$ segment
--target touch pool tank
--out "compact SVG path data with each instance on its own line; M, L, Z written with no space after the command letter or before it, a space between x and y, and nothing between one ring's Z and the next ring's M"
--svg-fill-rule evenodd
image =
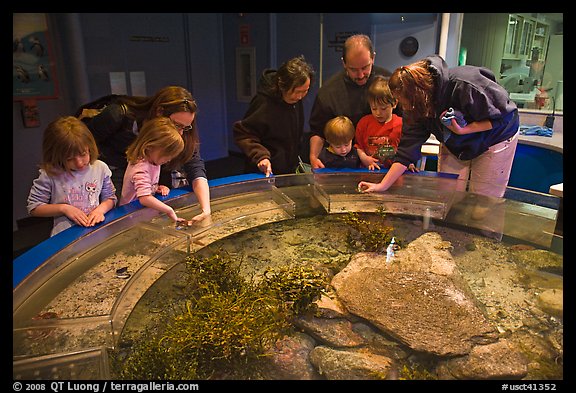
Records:
M383 174L365 171L343 172L320 171L314 174L287 175L265 178L259 175L236 176L210 182L212 214L211 221L188 228L178 228L164 215L150 209L141 209L138 203L114 210L105 224L94 229L72 228L38 246L14 260L13 319L13 379L110 379L108 351L117 345L130 313L152 284L189 255L227 236L266 224L310 216L351 212L382 212L422 220L422 225L427 226L429 222L498 237L517 239L562 254L562 237L555 234L560 200L554 196L508 188L505 198L486 199L474 194L458 191L462 185L453 178L430 172L404 175L387 193L363 194L356 189L359 180L379 181ZM166 202L176 210L179 217L190 219L200 211L194 194L174 190ZM474 209L482 202L489 202L491 207L482 217L472 217Z

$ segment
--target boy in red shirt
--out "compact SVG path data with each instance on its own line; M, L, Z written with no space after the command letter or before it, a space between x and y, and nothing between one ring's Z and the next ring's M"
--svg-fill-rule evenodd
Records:
M389 88L387 79L379 75L375 77L368 90L368 100L372 113L361 118L356 127L355 143L360 159L365 167L375 166L379 169L381 167L386 168L390 167L402 134L402 118L392 113L398 103L392 94ZM409 168L412 171L416 171L412 163Z

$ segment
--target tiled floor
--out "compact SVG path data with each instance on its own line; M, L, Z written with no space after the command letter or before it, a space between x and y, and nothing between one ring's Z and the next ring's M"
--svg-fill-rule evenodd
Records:
M52 218L27 217L18 221L18 230L13 232L13 259L25 252L39 243L49 238L52 225ZM244 167L244 158L236 153L232 153L229 157L205 162L206 169L209 180L242 174Z

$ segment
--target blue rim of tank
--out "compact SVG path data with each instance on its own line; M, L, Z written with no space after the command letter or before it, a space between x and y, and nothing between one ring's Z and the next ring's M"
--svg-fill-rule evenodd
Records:
M74 226L63 231L33 247L13 260L13 290L17 287L23 279L41 265L52 256L76 240L87 235L101 226L114 220L118 219L134 212L142 208L142 206L138 201L134 201L129 204L121 206L111 210L107 213L105 222L89 228ZM210 180L208 181L209 187L213 187L246 181L264 178L264 174L251 173ZM316 173L356 173L360 172L375 173L386 173L389 169L384 169L373 171L364 168L354 169L337 169L324 168L313 171ZM165 201L171 199L190 193L192 190L190 186L175 189L171 189L169 195L165 196L155 195L160 200ZM405 174L432 177L438 177L455 178L456 175L427 171L422 171L415 173L407 172Z
M129 204L118 207L113 209L106 214L106 218L104 222L90 228L75 226L67 229L40 243L13 260L13 289L28 275L48 259L77 239L87 235L101 226L114 220L118 219L143 208L139 201L134 201ZM207 183L212 187L244 181L262 178L265 175L257 174L246 174L211 180ZM193 191L189 185L178 189L171 189L168 196L155 196L160 200L164 201L178 197Z

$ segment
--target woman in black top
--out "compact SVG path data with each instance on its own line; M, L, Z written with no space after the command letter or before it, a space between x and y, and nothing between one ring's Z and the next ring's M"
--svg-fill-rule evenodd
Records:
M161 116L170 118L180 133L185 143L184 151L169 163L162 166L160 183L172 188L187 184L191 186L198 200L202 213L194 217L191 221L199 221L211 215L209 187L204 163L199 152L199 140L196 121L197 104L189 91L179 86L168 86L158 91L154 96L148 97L113 95L101 98L102 105L106 104L105 108L93 116L85 116L81 113L91 112L86 109L87 105L80 108L76 115L85 122L93 134L101 153L101 160L107 163L112 171L112 180L118 192L122 190L123 177L127 165L126 150L129 145L136 137L144 122L150 119ZM186 179L173 179L173 174L178 174L183 171ZM177 184L178 180L186 182Z
M299 162L298 158L303 137L304 117L302 99L307 94L314 75L313 67L301 56L292 59L281 65L278 70L268 69L264 71L260 79L257 93L252 99L249 107L242 120L234 123L233 130L235 141L246 157L245 172L261 172L268 176L272 174L283 174L294 173Z

